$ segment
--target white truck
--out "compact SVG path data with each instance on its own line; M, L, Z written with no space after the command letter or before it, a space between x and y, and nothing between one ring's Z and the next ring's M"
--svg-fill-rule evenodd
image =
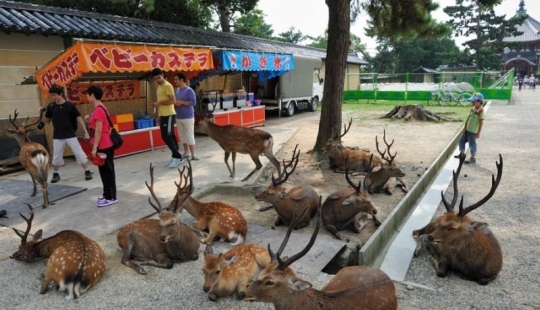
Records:
M294 70L288 72L284 74L261 83L257 92L257 98L261 100L261 104L264 105L266 110L277 110L289 117L294 115L295 111L308 109L315 112L319 103L322 99L323 93L323 80L319 76L322 65L322 59L316 58L294 55Z

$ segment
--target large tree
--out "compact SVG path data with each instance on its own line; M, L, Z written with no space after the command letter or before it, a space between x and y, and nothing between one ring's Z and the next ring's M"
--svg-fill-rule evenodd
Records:
M516 26L522 24L527 17L526 15L517 15L507 20L505 15L496 15L494 9L494 5L499 4L502 0L456 0L456 5L444 8L444 12L450 16L453 29L456 36L475 37L464 43L465 51L471 56L467 59L467 63L476 65L478 70L496 70L500 69L500 57L505 47L512 45L502 40L506 37L513 36L517 36L523 33L518 31Z
M328 33L328 43L325 74L324 103L322 107L317 140L313 150L319 153L329 138L338 139L341 131L341 116L343 96L345 69L350 37L350 21L355 19L362 7L369 13L371 19L369 23L368 30L371 35L388 38L392 40L417 36L428 37L436 37L449 34L449 28L444 24L438 23L431 18L430 13L438 7L432 0L367 0L367 3L363 3L359 0L325 0L329 10Z
M239 17L235 14L243 15L254 9L258 1L259 0L200 0L201 4L211 8L218 16L222 32L231 32L231 28L233 28L236 21Z
M271 25L267 24L264 20L264 15L262 11L257 9L254 9L237 19L234 28L234 33L256 37L268 39L272 38L273 31Z
M295 29L295 27L290 27L287 31L280 33L279 34L275 39L279 40L279 41L291 43L295 44L299 44L309 37L308 36L303 34L301 31Z

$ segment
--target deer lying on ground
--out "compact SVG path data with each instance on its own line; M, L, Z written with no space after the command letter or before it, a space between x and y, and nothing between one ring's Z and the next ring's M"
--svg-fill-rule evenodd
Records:
M391 156L390 149L394 142L388 143L386 140L385 129L384 131L383 140L386 145L386 150L382 153L379 147L378 137L376 135L376 148L381 158L385 160L386 163L375 166L370 174L369 179L367 176L365 180L370 185L368 191L370 194L384 192L391 196L395 187L399 185L403 192L407 193L408 189L400 177L405 177L405 173L399 168L394 160L397 155L397 151Z
M460 162L457 171L453 171L453 180L454 196L449 204L441 191L442 200L447 212L436 219L421 229L413 231L413 236L417 244L415 255L417 257L422 244L420 237L427 234L427 248L432 256L432 262L438 277L445 277L450 269L465 279L475 281L479 284L484 285L495 279L501 270L503 261L501 249L497 240L486 223L476 221L466 215L486 203L494 194L501 180L503 165L503 158L499 155L500 163L496 163L497 171L497 177L492 175L492 184L489 193L479 201L463 209L463 196L461 197L458 214L455 210L455 206L459 194L457 182L465 157L460 158Z
M376 218L377 210L371 201L367 190L368 186L365 180L363 188L361 179L357 185L350 180L350 169L347 164L345 174L346 179L352 188L340 190L328 196L323 205L322 214L323 221L326 227L337 239L342 239L338 231L346 229L350 227L355 233L359 233L368 224L364 221L360 222L365 213L370 214L375 222L375 225L379 226L382 223ZM365 179L369 178L371 172L368 172Z
M308 206L308 211L303 218L300 219L294 229L298 229L309 225L310 219L315 215L318 204L318 195L314 189L308 185L304 185L296 186L289 190L283 185L294 171L298 163L300 151L297 152L298 145L296 145L290 162L286 163L283 160L283 169L281 174L276 179L272 174L272 184L262 192L255 197L259 201L264 201L272 204L278 215L275 225L278 226L283 223L289 225L292 220L293 215L296 209L302 209ZM292 170L288 171L289 167Z
M306 247L298 253L283 261L281 255L287 243L296 221L293 220L277 253L272 252L269 244L268 249L271 256L271 263L259 275L255 281L247 286L245 301L258 301L272 303L277 310L287 309L304 310L314 310L318 309L337 310L360 309L397 309L397 300L396 291L393 283L389 277L379 269L362 266L346 267L341 270L320 290L314 289L310 283L299 278L289 266L306 254L314 244L320 227L321 217L322 198L320 198L315 229Z
M41 185L43 197L43 208L46 208L50 204L48 194L48 185L47 181L48 177L49 159L49 154L42 144L30 141L28 136L29 128L39 123L41 117L34 123L28 124L29 116L22 126L17 126L16 121L18 114L17 110L14 111L14 120L9 114L9 121L16 129L6 129L17 141L20 147L19 160L22 165L31 176L33 184L33 192L31 196L35 196L37 192L36 180Z
M259 157L262 153L271 161L280 175L280 166L279 162L275 157L273 153L273 139L272 135L259 129L247 128L231 125L221 126L214 124L212 120L208 119L202 119L199 124L196 131L208 135L220 145L225 152L224 160L230 173L230 177L235 177L235 165L236 153L249 154L256 166L242 181L246 181L256 172L262 168ZM232 171L229 165L228 158L232 152Z
M175 198L168 209L181 207L197 220L189 226L193 229L208 232L208 236L200 241L210 246L216 238L229 242L233 245L239 245L245 240L247 233L247 223L241 212L235 207L219 202L215 202L203 203L198 201L191 196L193 189L193 180L191 163L189 162L186 175L184 168L180 173L180 179L189 179L190 187L188 188L177 186L177 193Z
M27 223L27 228L24 234L14 229L15 233L21 238L21 244L18 250L10 258L20 261L31 262L40 258L48 258L46 269L41 285L40 294L45 294L51 281L54 281L61 291L68 291L66 299L70 300L74 298L79 298L81 294L85 292L100 281L105 271L105 255L99 244L77 231L69 230L62 231L51 237L41 240L43 231L39 230L35 233L31 241L26 241L30 232L34 214L33 208L27 204L30 209L30 216L27 218L21 214L20 215Z
M244 299L246 288L249 282L255 280L260 271L268 266L270 262L270 255L266 249L257 245L248 244L236 246L225 253L214 254L211 246L206 246L204 254L205 263L203 269L205 280L203 290L208 293L208 299L215 302L218 298L230 295L238 291L238 299Z
M341 146L341 138L347 134L352 124L352 118L347 125L344 125L344 131L337 140L331 139L328 140L326 145L322 149L322 153L328 158L330 167L334 172L341 173L345 172L347 158L350 170L354 172L367 172L370 168L369 163L372 153L367 149L361 149ZM381 163L381 159L375 155L372 160L372 165L378 165Z
M120 229L117 235L117 241L123 253L121 263L133 269L140 274L146 274L144 268L137 264L134 260L142 261L141 265L153 266L162 268L171 269L174 262L180 262L198 259L198 250L200 245L198 236L186 225L179 220L179 213L175 207L172 211L163 209L153 189L154 182L153 167L150 163L150 172L151 182L149 186L147 182L145 183L155 203L148 199L149 203L159 213L159 219L144 219L135 221L128 224ZM187 185L187 178L182 185L182 179L177 186L184 189L193 185Z

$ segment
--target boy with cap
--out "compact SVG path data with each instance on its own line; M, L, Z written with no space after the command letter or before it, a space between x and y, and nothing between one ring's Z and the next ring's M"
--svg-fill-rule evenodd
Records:
M470 159L466 160L464 164L475 164L476 162L477 145L476 140L480 138L480 134L483 126L483 122L485 117L483 106L484 96L480 93L475 93L469 100L473 106L465 123L461 138L459 140L459 146L460 154L453 156L456 158L458 158L465 155L465 144L469 143L470 150L471 154Z

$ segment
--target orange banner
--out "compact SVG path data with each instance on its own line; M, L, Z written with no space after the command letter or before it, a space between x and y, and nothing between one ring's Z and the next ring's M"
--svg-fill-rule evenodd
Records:
M68 85L86 73L146 72L150 72L154 68L160 68L165 71L196 71L213 69L213 61L210 49L183 48L146 45L112 44L91 43L79 42L39 70L35 75L36 80L41 90L46 93L53 83L63 86Z
M101 87L104 93L103 96L102 101L111 101L133 99L138 99L140 96L140 82L137 80L129 80L127 81L121 81L97 83L72 83L67 88L67 92L68 100L75 104L88 103L87 94L87 90L90 85L97 85Z

